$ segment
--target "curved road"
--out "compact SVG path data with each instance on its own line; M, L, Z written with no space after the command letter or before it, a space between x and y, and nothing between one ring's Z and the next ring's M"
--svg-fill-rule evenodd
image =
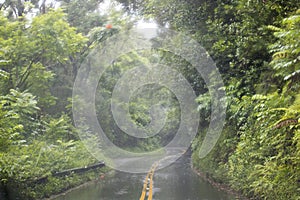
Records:
M236 198L216 189L207 182L203 180L191 169L189 157L185 155L179 159L169 167L160 170L154 171L152 186L153 191L151 199L155 200L230 200ZM144 197L142 193L145 181L150 181L150 177L146 177L146 174L132 174L120 172L116 172L114 177L97 183L94 183L73 191L65 195L55 199L56 200L138 200ZM145 195L144 199L147 200L149 196ZM148 189L146 194L150 194ZM147 185L149 189L149 182Z

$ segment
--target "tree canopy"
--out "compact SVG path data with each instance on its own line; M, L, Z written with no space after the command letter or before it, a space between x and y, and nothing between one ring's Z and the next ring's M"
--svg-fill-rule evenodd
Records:
M146 139L136 138L124 133L115 121L110 107L114 88L120 78L135 66L146 66L153 61L172 67L186 78L197 96L198 112L201 119L198 133L191 146L193 166L215 180L225 183L250 198L261 199L297 199L300 195L300 38L300 4L298 0L217 0L213 1L173 0L118 0L125 10L114 9L106 13L101 13L102 0L59 0L48 3L44 0L7 0L0 4L0 186L22 188L19 193L25 199L41 198L59 191L55 186L77 181L78 177L71 176L62 181L54 178L43 186L28 187L27 182L32 183L42 177L51 176L52 172L93 164L98 161L85 148L79 137L80 132L89 131L82 127L74 127L72 116L72 92L73 84L82 63L96 47L105 52L105 41L123 31L127 31L137 23L138 17L154 20L157 25L182 33L189 34L202 45L215 62L224 82L224 88L218 88L226 91L227 108L225 125L220 138L212 151L204 159L198 156L211 119L211 109L213 104L207 86L201 77L186 60L170 52L159 49L136 51L123 55L113 61L100 78L95 99L96 114L101 125L112 142L122 148L134 152L148 152L162 147L172 140L181 121L180 108L177 97L168 88L151 84L139 88L131 98L129 105L117 101L119 106L128 108L131 122L140 128L144 128L151 123L151 110L154 104L169 108L166 112L166 124L158 135ZM89 105L83 105L81 109L86 109ZM86 69L87 76L92 69Z

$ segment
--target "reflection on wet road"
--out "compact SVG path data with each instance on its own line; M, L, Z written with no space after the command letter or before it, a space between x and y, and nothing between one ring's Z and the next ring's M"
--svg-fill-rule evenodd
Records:
M152 194L151 198L154 200L228 200L235 198L213 187L207 182L201 179L191 168L190 163L190 159L188 156L184 156L168 167L160 170L155 171L152 182ZM145 199L149 198L150 184L149 185L151 177L144 174L133 174L121 172L116 172L113 178L108 178L105 180L82 187L56 199L57 200L138 200L142 198L145 180L149 181L146 186Z

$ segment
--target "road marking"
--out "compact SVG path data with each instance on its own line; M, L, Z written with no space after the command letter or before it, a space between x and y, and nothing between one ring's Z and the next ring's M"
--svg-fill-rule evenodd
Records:
M140 197L140 200L145 200L145 199L147 195L147 189L149 189L148 193L148 200L152 200L153 192L153 178L155 170L158 165L158 162L157 162L153 164L144 181L144 183L142 193ZM149 188L148 187L149 185Z

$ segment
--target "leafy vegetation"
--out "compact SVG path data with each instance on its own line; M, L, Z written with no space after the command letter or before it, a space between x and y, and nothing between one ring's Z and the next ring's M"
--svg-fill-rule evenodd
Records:
M228 184L245 195L257 199L299 199L300 194L299 157L299 89L299 15L299 1L271 1L257 0L199 1L157 0L135 1L118 0L132 12L138 12L147 17L154 18L159 24L192 34L206 49L214 59L222 76L226 87L228 104L226 123L218 143L209 155L200 160L198 153L207 128L210 117L210 99L205 90L198 90L200 95L197 100L202 120L201 124L202 128L192 146L194 167L204 172L213 179Z
M74 78L75 58L87 51L88 46L90 42L88 37L79 32L67 22L66 14L60 9L53 10L49 7L45 12L38 13L28 20L28 12L20 5L6 4L10 1L6 1L2 6L3 10L0 14L0 177L1 187L9 194L11 198L34 199L46 197L84 182L98 177L96 172L90 172L85 175L71 175L63 180L51 177L52 173L72 168L89 166L98 162L86 149L78 137L79 130L72 125L69 110L66 106L70 104L68 100L71 94L72 81ZM48 181L36 185L36 181L44 177L49 177ZM11 15L11 10L16 11L17 16Z
M98 177L99 170L82 175L71 174L63 178L52 177L53 173L68 169L84 167L98 162L86 149L79 137L79 133L87 130L74 127L71 117L71 101L73 83L83 59L96 47L121 30L133 26L134 20L120 11L111 10L110 16L97 12L97 7L101 1L79 1L74 2L61 1L61 8L54 9L54 5L48 4L40 5L35 1L25 2L6 1L1 5L0 26L0 155L0 189L8 193L9 198L35 199L49 196L84 182ZM133 97L130 107L130 111L133 122L142 127L148 124L150 120L148 112L153 104L176 105L173 109L168 111L169 119L176 117L173 121L169 120L162 134L156 137L144 140L131 137L121 131L114 122L110 107L110 102L113 88L120 76L134 64L144 64L148 60L147 55L142 56L134 52L115 61L113 66L107 70L101 79L98 93L108 97L103 101L97 101L97 111L98 117L108 136L115 144L131 151L153 150L169 140L175 126L173 122L178 122L178 107L170 93L166 88L159 88L153 93L150 88L145 92ZM104 22L119 24L109 28L105 28ZM47 182L43 178L47 176ZM155 98L155 102L150 101Z
M146 67L149 62L157 60L162 64L171 65L186 77L197 95L198 109L201 119L199 132L191 147L193 151L193 165L215 180L226 183L246 196L258 199L299 199L300 193L300 57L300 19L299 0L282 1L250 0L201 1L181 0L118 0L126 9L128 13L154 19L160 25L190 34L205 48L215 61L225 83L228 105L226 122L222 135L214 149L204 158L199 158L199 150L209 124L211 101L207 87L201 77L189 67L189 63L170 52L159 50L132 52L117 58L101 77L97 93L103 96L104 100L96 99L96 104L98 119L111 141L120 147L134 151L150 151L164 145L171 140L180 122L180 107L174 94L166 88L155 85L143 86L130 100L129 110L132 122L141 128L146 126L151 122L150 112L152 105L168 106L166 124L158 136L147 139L135 138L123 133L114 121L110 108L111 98L114 87L124 72L137 65ZM88 176L71 175L62 180L51 176L52 172L77 167L83 167L97 162L87 151L77 135L82 131L73 126L70 101L73 83L81 63L94 47L100 47L111 36L123 30L128 30L135 22L135 18L113 9L110 14L102 14L98 6L103 0L76 1L60 0L48 4L44 1L6 1L0 5L0 178L1 186L9 190L15 186L23 197L28 199L41 198L61 191L64 185L72 186L96 176L92 171ZM48 183L34 185L33 182L49 175ZM104 23L114 23L106 29ZM61 8L55 9L59 4Z

